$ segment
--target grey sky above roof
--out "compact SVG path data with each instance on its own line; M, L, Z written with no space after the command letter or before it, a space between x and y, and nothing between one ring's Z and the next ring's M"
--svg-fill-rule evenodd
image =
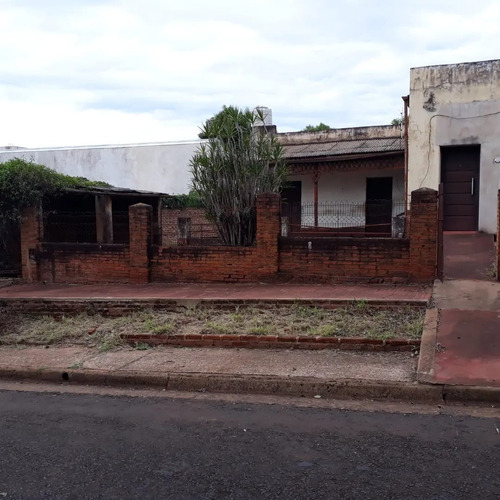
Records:
M245 0L186 0L179 2L160 0L0 0L0 55L2 62L0 77L0 146L11 144L28 147L68 146L85 144L130 143L196 139L200 124L227 104L253 108L258 105L270 106L279 132L293 131L323 122L335 128L389 123L402 112L401 96L408 93L410 67L498 58L500 47L496 19L500 19L500 3L496 0L450 0L413 2L358 0Z

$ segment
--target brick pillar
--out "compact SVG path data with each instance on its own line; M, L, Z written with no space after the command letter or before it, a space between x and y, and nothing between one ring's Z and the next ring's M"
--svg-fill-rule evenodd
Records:
M498 281L500 281L500 189L498 192L497 215L497 223L496 244L496 276Z
M24 281L29 283L38 280L37 265L34 254L43 238L43 227L41 210L37 208L31 207L23 210L20 229L21 251L21 255L22 277Z
M130 270L130 283L145 283L149 282L149 260L150 250L152 243L152 206L140 203L129 207L129 222L130 242L129 246L130 254L129 266Z
M409 272L411 280L422 282L434 280L437 275L437 256L438 234L438 208L437 191L427 188L421 188L411 193L411 211L409 237L410 239L410 265Z
M278 272L278 239L281 229L280 210L281 198L279 194L266 193L258 195L256 200L257 210L257 229L256 242L258 250L263 251L260 260L262 267L262 274L274 274Z

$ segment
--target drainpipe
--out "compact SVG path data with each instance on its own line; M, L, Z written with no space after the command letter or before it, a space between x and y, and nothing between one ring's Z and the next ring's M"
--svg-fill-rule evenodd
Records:
M410 96L409 95L405 96L401 96L404 102L404 146L405 152L404 156L405 176L405 217L406 219L408 208L408 157L409 153L408 148L408 120L409 116L408 113L410 100Z

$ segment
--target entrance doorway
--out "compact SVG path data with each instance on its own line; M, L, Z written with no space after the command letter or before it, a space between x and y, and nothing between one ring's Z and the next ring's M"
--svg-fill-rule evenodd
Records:
M473 146L441 147L441 180L443 187L443 231L478 231L479 187L480 145Z
M366 193L365 224L367 233L374 233L391 234L392 220L392 199L393 181L392 177L366 178Z
M292 232L301 230L301 217L302 183L301 181L289 181L282 190L281 194L282 202L282 208L283 214L289 218L290 230Z

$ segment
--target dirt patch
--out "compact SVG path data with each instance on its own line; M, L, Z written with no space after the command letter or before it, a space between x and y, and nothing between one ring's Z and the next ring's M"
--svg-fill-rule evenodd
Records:
M300 305L264 307L245 307L226 310L205 308L183 309L174 312L142 311L116 318L111 318L98 315L83 314L76 316L59 318L18 315L3 318L0 343L6 345L38 344L45 345L84 345L104 351L125 345L120 336L124 334L152 334L161 335L182 334L223 334L297 336L356 337L383 340L394 338L420 339L423 328L425 310L413 307L373 308L362 301L344 307L333 309L326 309Z

